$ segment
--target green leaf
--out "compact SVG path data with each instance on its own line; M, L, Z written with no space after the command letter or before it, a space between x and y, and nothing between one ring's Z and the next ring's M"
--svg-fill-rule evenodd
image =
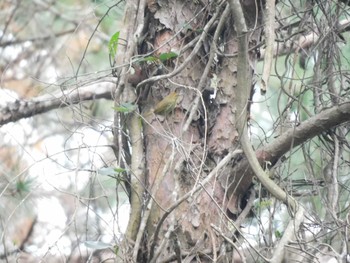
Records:
M127 171L125 169L121 168L114 168L114 171L117 173L121 173Z
M275 237L280 239L282 236L283 235L280 231L276 230L275 233Z
M189 31L193 31L193 28L190 23L186 23L183 25L183 29L186 31L191 30Z
M100 241L85 241L84 244L86 247L94 249L99 249L114 248L114 245L109 243L105 243Z
M119 37L120 31L119 31L115 33L111 38L108 45L109 51L110 56L113 58L114 58L117 52Z
M159 55L159 60L163 62L173 58L176 58L178 55L174 52L169 52L167 53L163 53Z
M115 245L114 247L114 251L115 255L118 255L119 250L119 246Z
M268 199L269 200L263 200L255 204L256 208L259 208L264 209L270 207L272 204L272 200Z
M29 180L20 179L16 181L16 191L19 193L25 193L30 192L31 188L32 181L30 180Z
M108 176L112 175L114 176L126 171L125 169L119 167L115 168L116 167L104 167L98 170L98 174L102 175L106 175Z
M114 107L112 108L118 112L125 113L129 113L134 111L137 107L138 106L134 104L127 102L129 103L123 103L119 106L118 107Z
M154 62L158 60L158 58L153 56L149 56L145 57L138 61L145 62Z

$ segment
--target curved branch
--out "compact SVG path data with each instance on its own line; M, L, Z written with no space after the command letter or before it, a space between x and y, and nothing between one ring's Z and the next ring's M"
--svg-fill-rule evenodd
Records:
M310 139L327 131L333 127L340 125L350 120L350 100L341 104L333 107L323 111L316 115L301 123L296 127L289 129L272 142L261 148L258 152L264 152L263 156L268 156L263 161L268 161L274 164L282 156L287 152L293 148L305 142Z
M237 79L237 111L239 115L237 119L237 129L241 137L240 142L249 164L254 173L265 188L274 196L288 205L290 205L295 213L298 209L298 205L297 201L283 190L273 181L269 177L262 168L250 142L248 137L247 130L246 115L247 117L247 107L249 87L251 86L251 82L246 80L249 75L248 41L248 37L246 31L246 26L240 2L237 0L230 0L229 2L233 16L235 20L235 27L238 37L238 56Z
M1 126L10 122L14 122L24 118L32 117L38 114L42 114L51 110L61 108L80 103L84 101L88 101L98 99L112 99L112 93L113 89L116 85L111 82L102 82L99 83L66 91L61 91L55 94L46 94L42 96L37 97L31 100L23 100L17 99L13 102L6 103L6 106L0 108L0 126Z
M249 140L247 132L247 125L246 121L247 111L248 94L251 83L245 79L249 76L248 42L248 38L246 32L246 26L239 0L230 0L229 2L235 22L235 26L238 36L238 56L237 79L237 111L239 115L237 119L237 129L241 137L240 142L249 164L254 173L264 187L275 197L291 207L294 213L294 219L290 221L284 235L283 236L274 252L277 254L272 257L271 262L276 263L282 262L284 250L284 246L290 241L293 234L298 230L300 225L304 218L304 210L294 198L286 193L282 188L269 178L261 166L257 157ZM296 216L298 216L298 221L294 220Z
M325 110L294 127L287 130L272 142L255 151L256 156L261 164L271 163L272 167L278 160L280 158L289 151L312 138L325 132L334 127L350 121L350 100L341 104ZM243 193L250 187L254 173L249 166L248 160L245 158L236 164L236 165L232 174L230 185L227 191L227 195L230 196L239 188ZM237 176L235 175L245 175L243 176Z

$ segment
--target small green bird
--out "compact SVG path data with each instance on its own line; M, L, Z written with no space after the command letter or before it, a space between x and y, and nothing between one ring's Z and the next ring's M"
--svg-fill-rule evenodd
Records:
M179 96L179 94L173 91L174 92L172 92L161 100L161 101L157 103L153 110L152 110L145 114L146 117L152 113L154 113L160 115L166 115L173 111L177 103L177 100Z

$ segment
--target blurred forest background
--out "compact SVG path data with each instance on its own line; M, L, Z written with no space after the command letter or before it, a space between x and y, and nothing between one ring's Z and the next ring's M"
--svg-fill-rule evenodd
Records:
M21 262L39 262L40 258L52 262L76 262L81 257L87 260L91 253L83 243L88 240L115 244L128 219L128 206L126 197L117 179L101 168L110 166L115 159L112 147L111 123L113 119L112 100L92 100L76 105L69 105L62 101L58 104L57 109L41 115L0 126L0 223L0 261L13 262L17 256ZM114 85L111 74L108 44L111 37L118 29L118 25L123 13L123 3L117 4L113 1L65 1L26 0L12 1L0 1L0 67L1 77L0 104L3 108L11 102L29 101L35 98L46 98L48 102L77 87L85 86L92 91L100 89L110 98L111 90ZM118 221L120 212L124 216Z
M35 100L59 101L50 111L40 114L29 112L26 118L19 117L0 123L0 260L6 262L40 262L99 262L110 259L112 263L117 253L117 248L129 219L129 206L126 191L115 162L112 128L114 111L112 93L116 80L111 70L110 41L112 36L119 31L125 3L105 0L1 0L0 8L0 116L15 115L17 102L28 102L28 106L35 104ZM350 39L348 31L349 21L348 6L339 13L339 5L330 1L325 5L330 11L328 18L320 6L301 1L294 2L279 1L276 14L284 24L303 23L300 15L312 8L314 13L313 21L320 31L329 21L333 21L338 30L323 36L333 35L332 46L327 42L312 41L304 49L283 52L275 59L267 93L261 96L257 85L250 111L249 132L253 145L257 148L274 140L287 129L298 125L320 111L349 99ZM309 213L304 223L309 240L325 237L314 249L330 260L344 258L344 254L348 254L349 186L349 128L347 124L321 134L293 149L268 173L286 191L294 196L305 206ZM256 183L257 196L254 202L253 211L243 224L242 232L245 236L244 242L263 250L281 238L288 221L288 210ZM317 66L322 50L332 66ZM300 35L306 34L311 25L305 20ZM260 58L255 74L259 78L263 64ZM336 202L336 213L328 207L330 202ZM328 90L328 80L333 82L332 90ZM71 95L82 102L69 101ZM13 107L10 112L6 107L10 102ZM315 80L319 81L319 89L315 89ZM241 245L245 249L249 249L249 245Z

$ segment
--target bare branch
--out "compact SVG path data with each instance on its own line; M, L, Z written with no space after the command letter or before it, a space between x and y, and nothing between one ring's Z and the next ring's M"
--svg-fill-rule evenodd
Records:
M264 62L263 73L262 73L260 89L262 94L265 94L269 82L269 78L271 73L271 69L273 60L273 46L275 39L275 32L274 28L275 16L275 0L270 0L266 1L266 12L265 31L266 45Z
M13 102L9 103L4 107L0 109L0 126L8 123L17 121L21 119L35 116L35 115L44 113L54 109L63 108L71 105L80 103L84 101L99 99L112 99L112 91L114 87L115 89L115 84L108 82L103 82L83 87L76 88L66 91L61 91L56 94L46 94L42 96L37 97L32 100L16 100Z
M303 207L299 206L299 207L295 215L294 214L294 219L290 220L284 232L283 236L279 242L278 243L277 247L274 249L273 256L270 261L272 263L277 263L281 262L284 258L284 249L287 244L292 240L295 234L298 230L300 226L304 219L304 212L305 212Z
M9 46L22 44L28 42L40 42L49 40L56 37L59 37L74 33L77 30L75 29L72 29L68 30L45 36L34 37L27 39L20 39L5 41L0 43L0 47L5 47Z
M344 123L350 121L350 100L341 104L333 107L329 109L325 110L303 122L299 126L295 127L289 129L281 135L275 140L271 143L263 147L261 151L265 152L268 157L265 161L268 161L274 164L277 160L287 152L293 148L322 133L325 132L333 127L335 127Z
M260 163L271 163L273 166L282 156L295 147L307 141L312 138L325 132L333 127L335 127L344 123L350 121L350 101L340 104L329 109L325 110L303 122L296 127L290 128L272 142L257 150L255 153ZM249 167L248 160L245 158L236 165L233 174L245 174L244 176L245 180L241 180L237 183L241 184L244 183L243 188L247 189L251 183L253 172ZM235 178L232 178L232 185L228 190L228 197L232 194L238 186L234 186Z

